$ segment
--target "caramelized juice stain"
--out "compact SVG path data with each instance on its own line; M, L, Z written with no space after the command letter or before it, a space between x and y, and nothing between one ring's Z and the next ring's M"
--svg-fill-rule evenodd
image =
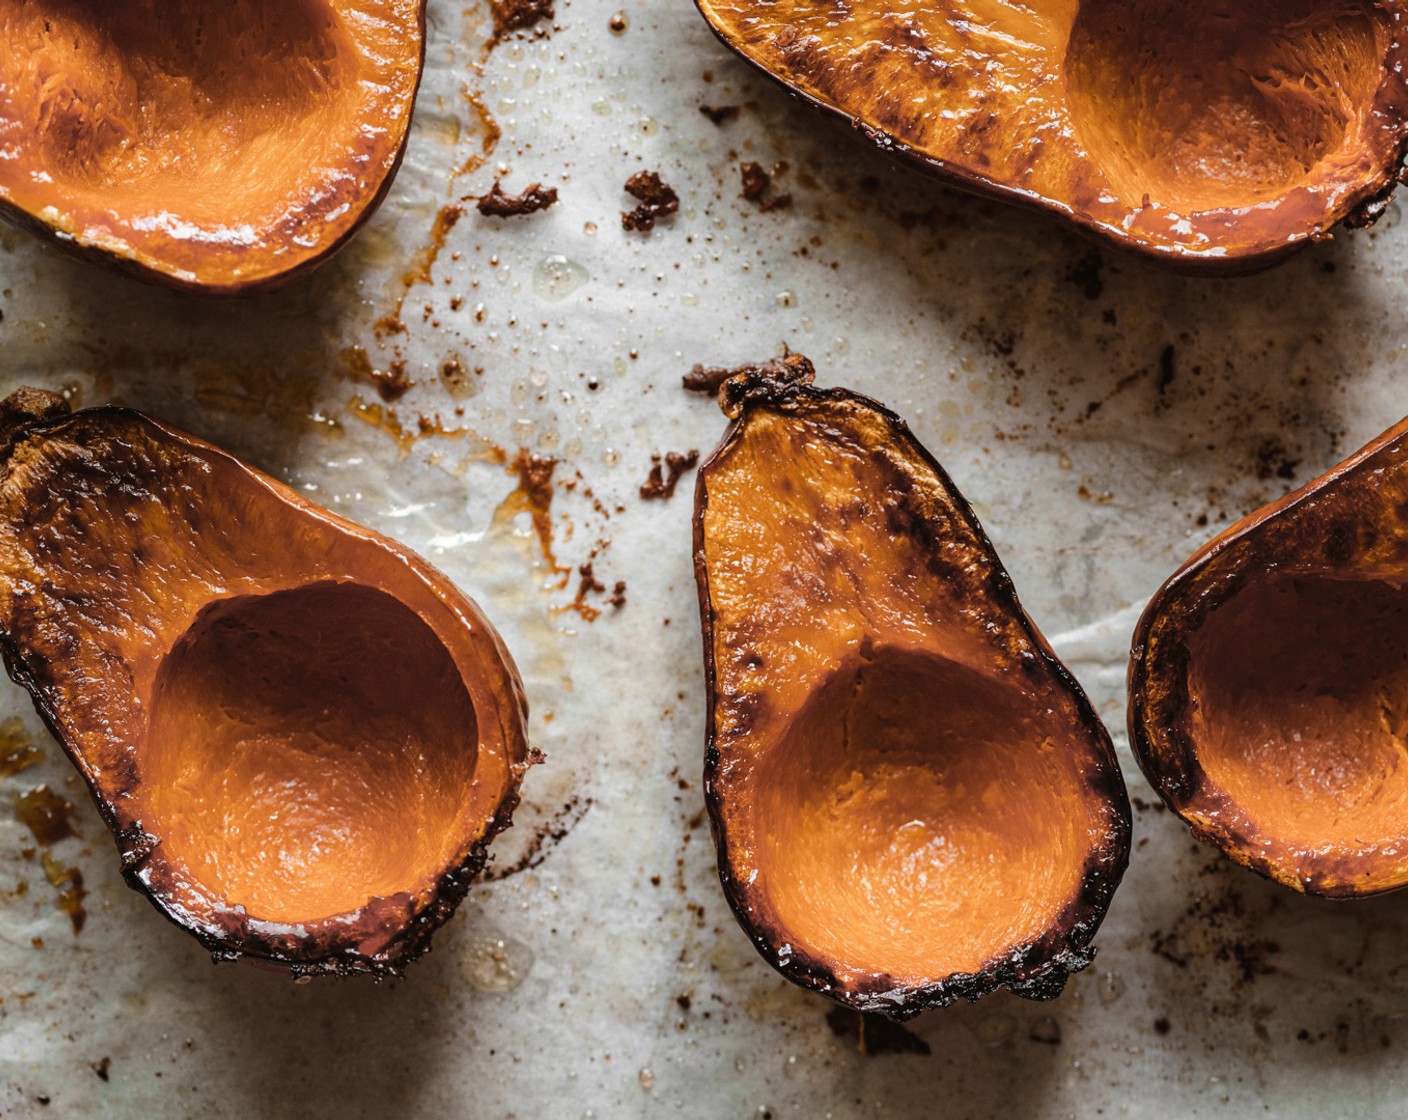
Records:
M482 91L466 89L462 89L463 100L476 112L480 123L479 134L481 138L480 151L468 157L465 161L453 174L452 181L481 168L496 148L502 135L501 129L490 113L483 101Z
M468 427L448 428L438 413L433 416L418 415L413 429L403 424L401 415L395 407L366 401L359 395L354 396L349 406L355 416L367 424L383 431L395 440L403 453L407 453L418 440L429 437L460 438L470 435Z
M47 849L60 840L76 835L70 819L75 807L66 799L55 793L46 785L41 785L14 797L16 816L29 830L41 846Z
M447 236L463 215L463 208L456 204L447 204L438 211L431 232L430 240L417 251L401 277L401 289L393 310L376 321L373 327L378 338L407 333L407 329L402 317L403 307L411 289L419 284L432 283L434 266L444 246Z
M43 751L33 743L22 722L16 717L11 717L0 724L0 778L12 776L21 772L36 764L44 758Z
M374 386L384 401L392 402L404 395L415 383L409 376L405 360L399 358L389 363L385 370L374 367L365 349L361 346L353 345L343 349L340 354L343 365L353 376Z
M83 902L87 894L81 869L64 865L53 857L49 852L45 850L42 863L46 877L51 885L59 888L58 909L69 917L75 934L81 933L87 917Z
M517 475L518 485L500 504L494 515L494 521L510 520L521 513L529 514L544 557L553 572L561 577L556 586L561 588L566 586L573 569L559 564L554 553L551 505L553 494L553 475L559 462L555 458L534 455L527 448L520 448L512 462L508 464L508 470Z
M27 827L42 848L42 866L49 883L59 889L57 906L71 921L75 935L81 932L87 917L83 903L86 893L81 870L76 867L66 866L52 855L50 847L61 840L77 835L70 819L75 807L62 796L53 792L46 784L14 796L15 816ZM18 896L27 893L27 886L21 883L14 893ZM5 729L17 719L0 726L0 735L5 734ZM28 854L33 855L33 849L27 849Z
M605 542L599 542L587 561L578 567L579 583L574 600L559 610L576 612L585 622L593 622L602 614L602 608L588 603L587 598L592 595L606 596L603 604L617 611L626 603L626 581L617 580L610 590L596 578L593 564Z

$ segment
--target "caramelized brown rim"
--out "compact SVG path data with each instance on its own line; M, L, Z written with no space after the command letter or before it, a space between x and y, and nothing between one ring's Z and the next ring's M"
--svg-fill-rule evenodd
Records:
M143 258L116 252L54 228L0 194L0 218L31 233L76 259L99 266L145 283L220 298L238 297L278 291L307 275L344 249L384 202L403 163L414 121L414 108L423 78L426 47L426 2L422 0L417 6L417 18L413 29L418 45L415 61L415 78L409 98L410 107L401 139L381 181L344 232L312 255L303 257L284 268L234 283L212 284L187 279Z
M175 925L196 937L218 961L247 959L285 966L296 976L321 973L395 976L428 950L430 937L453 913L484 866L491 841L510 824L523 774L544 757L527 743L527 703L520 675L502 639L480 610L444 576L418 555L397 542L315 504L224 450L135 410L110 406L83 410L84 418L149 425L162 436L208 457L223 460L278 500L342 533L373 543L402 561L409 575L421 580L456 620L477 665L488 657L504 674L460 674L476 713L481 748L487 739L503 760L503 791L481 833L436 880L416 885L417 891L371 900L359 910L292 925L252 919L233 908L216 908L214 919L198 915L174 899L181 889L193 893L193 885L178 882L166 860L154 859L156 843L129 814L104 795L84 759L70 749L62 725L46 697L47 661L28 659L8 634L0 630L0 655L11 678L27 690L47 729L82 775L95 805L116 840L124 879ZM0 433L0 460L6 459L18 441L57 434L76 418L64 415ZM349 929L366 939L381 934L385 943L371 955L350 950ZM442 630L426 621L441 640Z
M1004 987L1030 999L1047 1000L1060 995L1070 975L1092 963L1096 950L1091 944L1128 865L1133 820L1117 757L1108 733L1080 686L1023 609L987 534L948 474L896 413L868 396L841 388L822 389L773 377L767 370L754 369L720 388L720 399L739 407L716 448L701 465L696 476L693 522L694 568L699 593L707 704L704 792L723 890L734 916L763 959L787 979L855 1010L879 1013L899 1022L962 999L973 1001ZM713 613L706 568L704 535L708 473L740 437L749 408L781 405L797 399L851 402L875 410L936 475L962 518L994 561L994 588L1050 671L1071 694L1082 726L1090 729L1101 763L1099 776L1085 775L1089 789L1112 807L1113 838L1086 861L1078 894L1049 926L1045 934L984 965L978 973L957 973L931 984L914 985L877 975L860 984L846 984L824 960L791 947L781 932L761 919L767 908L754 905L756 891L733 875L729 840L718 782L722 762L716 741Z
M1275 515L1290 511L1310 501L1323 489L1393 443L1408 438L1408 421L1406 417L1338 464L1288 494L1257 509L1212 538L1192 554L1154 593L1140 618L1133 635L1127 678L1127 720L1131 747L1142 773L1167 807L1184 821L1197 839L1213 843L1231 859L1268 879L1305 894L1336 900L1371 897L1404 888L1396 885L1362 889L1343 881L1288 875L1253 850L1258 839L1271 839L1257 832L1225 829L1215 832L1188 818L1187 807L1209 781L1194 748L1188 724L1188 650L1186 642L1179 642L1168 652L1169 664L1165 674L1182 716L1167 729L1168 749L1159 749L1148 727L1150 667L1148 656L1151 633L1168 600L1183 594L1186 586L1211 561ZM1241 572L1219 587L1224 601L1245 587L1256 572Z
M854 116L792 85L750 54L710 18L707 0L695 0L696 7L715 37L734 54L800 102L834 122L857 131L895 163L976 196L992 199L1047 216L1060 216L1090 240L1182 274L1230 277L1251 275L1277 265L1311 245L1331 239L1337 227L1362 228L1372 225L1386 210L1405 173L1397 170L1408 156L1408 127L1404 128L1375 179L1326 212L1324 223L1273 244L1253 246L1218 254L1149 244L1115 226L1084 216L1069 205L1021 188L1001 183L973 171L920 152L884 130L867 125ZM1407 55L1396 33L1390 44L1384 72L1390 73ZM1393 103L1395 108L1408 113L1408 89ZM1375 5L1387 13L1385 3Z

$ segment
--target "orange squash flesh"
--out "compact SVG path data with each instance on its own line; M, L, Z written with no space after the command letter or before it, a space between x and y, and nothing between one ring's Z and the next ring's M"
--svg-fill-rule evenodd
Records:
M1217 844L1235 860L1296 890L1333 897L1358 897L1408 885L1408 593L1408 523L1408 426L1404 421L1352 457L1295 493L1248 516L1192 556L1152 599L1136 634L1130 673L1130 731L1138 760L1155 788L1201 837Z
M145 278L216 293L248 291L297 274L328 256L374 211L401 160L422 65L424 16L422 0L234 0L216 5L149 0L0 0L0 213Z
M22 417L0 474L0 625L6 662L83 774L118 842L125 873L160 909L222 956L252 956L310 971L394 972L415 956L464 895L494 835L507 825L529 757L521 683L505 648L478 608L426 563L388 539L337 517L219 450L140 415L118 409L92 409L67 417Z
M1399 3L1367 0L1053 0L1027 6L1007 0L956 0L902 9L874 0L820 4L807 0L696 0L721 41L805 100L850 122L883 149L955 185L1063 215L1099 239L1189 269L1237 273L1265 266L1345 222L1361 224L1383 211L1408 142L1408 97Z
M736 420L698 477L695 560L703 612L710 713L706 790L726 893L741 923L765 957L791 979L849 1005L901 1017L1006 985L1035 998L1050 998L1091 958L1089 945L1128 857L1128 809L1113 749L1083 695L1023 613L989 542L952 484L897 418L866 398L841 390L821 391L751 373L723 388Z

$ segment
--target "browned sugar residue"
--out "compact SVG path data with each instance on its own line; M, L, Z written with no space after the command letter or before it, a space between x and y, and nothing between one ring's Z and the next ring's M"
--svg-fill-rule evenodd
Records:
M70 819L75 807L67 799L55 793L45 784L15 796L15 811L18 818L29 830L41 846L46 848L65 838L76 835Z
M350 406L354 415L364 422L383 431L392 437L403 452L408 452L418 437L417 433L406 428L401 423L397 409L372 402L367 402L358 396L353 398Z
M517 32L535 29L536 35L545 36L549 29L536 27L543 21L553 19L555 15L553 0L490 0L494 24L494 34L489 44L491 48L506 37Z
M439 413L432 416L420 414L416 417L413 428L403 424L401 415L396 408L364 400L357 395L350 403L351 412L365 423L386 433L394 439L403 453L408 452L418 440L429 437L460 438L470 435L470 430L466 427L447 428Z
M572 569L558 565L554 552L551 507L553 492L553 478L557 465L557 459L536 455L521 447L507 468L518 477L518 485L500 505L495 517L503 516L511 518L520 513L528 513L545 559L551 568L562 576L559 586L565 586Z
M0 778L12 776L21 772L38 763L44 757L41 749L33 743L21 720L16 717L11 717L0 724Z
M652 455L652 467L646 482L640 486L640 497L644 500L668 500L674 495L678 482L683 475L697 465L700 453L694 448L685 453L666 452L663 462L659 454Z
M910 1053L929 1056L931 1049L927 1042L900 1024L892 1022L881 1015L868 1013L837 1007L827 1012L826 1021L835 1036L855 1038L857 1051L868 1056Z
M592 806L592 799L574 795L556 812L551 820L544 822L537 827L522 854L510 864L502 866L489 865L480 876L480 882L492 882L502 880L539 866L547 856L572 830Z
M433 279L433 270L448 235L463 215L463 208L455 204L447 204L438 211L427 243L418 249L401 278L401 290L392 311L378 319L374 326L375 334L380 338L406 333L407 329L402 317L402 309L411 289L420 284L430 284Z
M791 194L777 194L767 198L772 182L772 176L757 163L749 161L740 164L741 188L740 197L757 204L762 211L766 212L790 207L792 203Z
M374 385L383 400L389 402L397 400L407 392L414 384L407 372L406 362L401 359L392 360L384 370L374 367L365 349L359 346L350 346L341 351L341 358L345 366L353 375Z
M656 171L643 171L633 174L626 182L623 189L640 203L633 211L622 213L622 225L625 230L646 233L654 229L657 219L676 213L679 208L679 198L675 191L665 183Z
M46 877L52 886L59 887L58 909L69 917L75 934L81 933L87 917L83 902L87 895L81 870L71 866L64 866L46 850L43 855L42 864Z
M453 175L455 179L478 170L495 150L502 135L501 129L483 102L482 92L463 88L462 93L463 100L474 110L480 122L481 143L479 152L469 156ZM492 40L488 48L493 46Z
M431 283L434 266L449 234L463 215L463 208L454 204L447 204L439 210L433 225L429 242L419 250L402 278L403 284L407 289L421 283Z
M495 217L509 217L526 215L549 208L558 201L557 188L543 188L540 183L534 183L518 195L509 195L503 192L499 182L495 181L490 191L477 199L476 208L481 215Z
M49 848L58 841L77 835L70 819L75 806L43 784L14 797L15 815L31 832L42 849L42 866L50 885L60 888L57 902L58 908L70 918L75 934L80 933L87 918L82 901L87 895L79 868L65 866L51 855Z
M562 609L578 613L583 620L589 622L595 621L602 614L601 609L587 602L588 597L595 595L605 596L604 604L618 611L626 602L626 581L616 581L608 594L608 588L595 577L594 566L596 553L595 549L592 558L578 567L579 582L575 599Z
M699 107L701 113L717 126L721 126L737 118L740 114L740 108L734 105L716 106L703 104Z

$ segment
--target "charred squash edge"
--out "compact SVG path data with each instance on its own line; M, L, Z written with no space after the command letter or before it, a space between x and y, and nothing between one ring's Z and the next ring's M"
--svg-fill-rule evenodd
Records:
M1185 589L1208 563L1256 530L1273 516L1291 512L1395 442L1408 441L1408 421L1406 417L1339 463L1288 494L1253 511L1197 549L1153 594L1134 631L1127 677L1129 739L1139 769L1167 807L1188 825L1195 839L1217 845L1230 859L1267 879L1308 895L1335 900L1366 898L1403 889L1408 884L1357 890L1351 883L1332 883L1279 873L1270 861L1256 855L1245 846L1262 834L1215 834L1189 820L1183 809L1208 781L1182 719L1167 731L1170 747L1177 751L1175 757L1156 748L1147 725L1147 687L1152 674L1148 655L1151 631L1171 598L1184 595ZM1186 640L1174 646L1166 673L1183 714L1188 712L1188 652ZM1260 568L1241 573L1228 586L1223 604L1248 585L1251 578L1265 574Z
M220 937L183 919L164 876L149 886L140 876L155 841L138 826L123 827L112 804L92 782L79 754L72 750L44 690L49 661L29 661L7 631L0 630L0 656L10 677L28 692L43 723L78 772L118 848L123 879L174 925L199 940L217 962L244 959L288 968L294 977L319 974L401 976L406 966L429 951L431 935L450 918L485 865L492 841L511 824L523 776L545 757L527 742L527 702L520 675L501 636L490 624L483 629L503 664L506 705L502 709L507 790L495 813L463 858L434 881L423 906L372 957L333 947L350 924L337 915L311 922L269 925L307 930L303 935L249 932L233 943L234 932ZM392 539L320 507L230 453L141 412L117 406L101 406L73 414L41 413L31 397L34 423L0 409L0 471L18 443L33 436L48 438L81 415L84 419L149 425L161 435L202 454L229 462L276 499L343 530L376 542L406 561L419 577L437 577L467 600L449 580L418 555ZM382 896L355 913L372 919L375 903L389 896Z
M276 292L309 274L343 250L383 204L402 165L414 125L414 110L424 75L427 32L427 0L420 0L413 29L419 43L415 59L415 79L410 95L405 131L383 178L349 226L330 243L311 256L303 258L285 268L247 280L213 284L185 278L166 269L98 245L87 243L71 234L52 227L37 216L0 195L0 217L71 257L138 281L170 289L224 299Z
M1373 225L1387 209L1398 186L1408 181L1408 170L1403 167L1408 151L1408 126L1403 127L1394 148L1373 180L1349 197L1354 200L1335 209L1343 211L1336 218L1327 210L1325 223L1288 238L1285 242L1253 252L1219 254L1150 244L1111 225L1084 216L1067 204L993 179L922 152L840 108L798 88L752 55L710 17L708 0L695 0L696 7L717 39L735 55L783 89L787 94L829 119L862 133L866 140L894 162L949 187L1069 223L1081 235L1094 242L1177 273L1214 277L1249 276L1281 264L1309 246L1333 239L1337 228L1360 229ZM1401 59L1408 54L1395 37L1389 47ZM1387 61L1381 70L1389 72L1393 65Z
M704 775L705 796L724 894L738 922L767 963L789 980L855 1010L879 1013L899 1022L964 998L971 1002L1004 987L1032 1000L1048 1000L1060 995L1070 975L1090 965L1097 951L1091 944L1128 865L1132 827L1131 811L1116 752L1107 731L1079 685L1022 608L1010 578L987 535L951 478L897 414L868 396L841 388L821 389L781 379L765 367L752 370L720 388L720 398L742 405L718 444L696 473L694 516L694 565L700 603L706 691L708 702ZM847 987L823 959L795 950L766 926L756 925L748 913L749 889L732 874L727 831L716 786L721 760L715 739L716 680L713 614L706 567L704 531L709 470L739 439L750 406L782 406L796 399L851 402L874 410L891 428L895 440L912 448L921 462L934 471L961 517L994 562L994 587L1049 670L1072 697L1082 727L1094 733L1094 745L1103 764L1098 780L1084 774L1089 792L1113 807L1114 843L1101 848L1086 861L1079 894L1041 936L977 973L957 973L932 984L913 987L881 977L857 987Z

